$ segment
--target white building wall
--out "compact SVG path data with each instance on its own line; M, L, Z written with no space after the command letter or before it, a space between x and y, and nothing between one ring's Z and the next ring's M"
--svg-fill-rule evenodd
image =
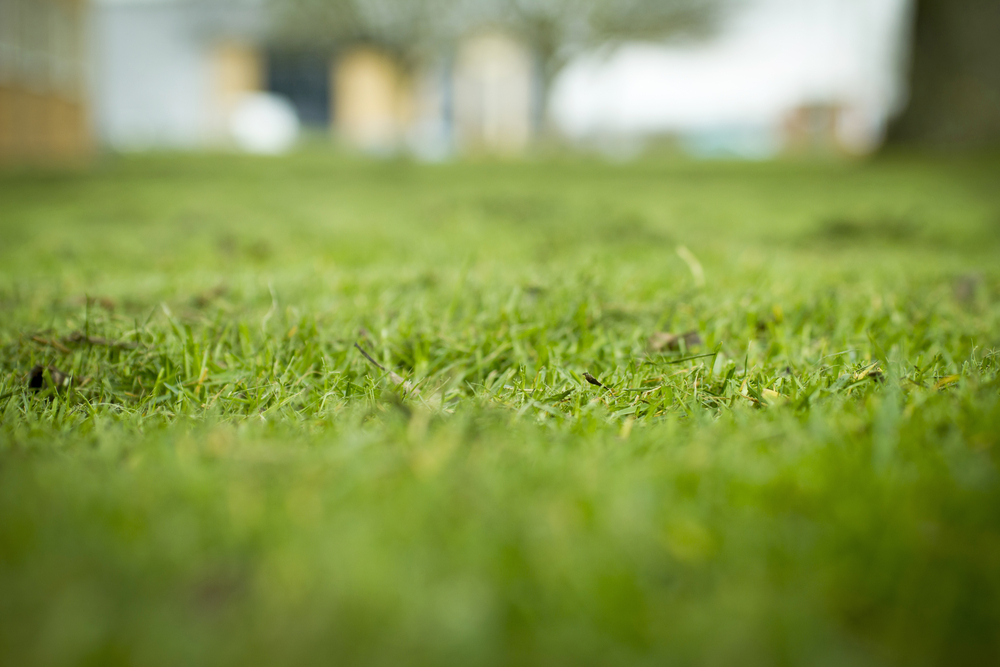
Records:
M91 55L93 102L96 130L100 141L117 149L194 148L220 141L218 58L220 46L230 42L255 43L263 30L264 0L92 0Z
M95 7L93 34L94 62L94 111L98 135L103 142L120 149L168 148L194 148L205 141L211 125L210 53L207 45L199 43L199 17L189 3L148 2L136 4L99 4Z

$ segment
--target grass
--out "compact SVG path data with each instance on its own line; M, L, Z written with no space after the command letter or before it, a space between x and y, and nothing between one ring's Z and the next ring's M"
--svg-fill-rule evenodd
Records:
M1000 198L997 160L888 156L869 163L688 164L650 160L620 167L587 161L425 166L304 154L282 159L158 156L108 160L85 173L20 173L0 177L0 661L8 665L428 664L875 665L991 664L1000 659L1000 263ZM671 346L662 334L688 333Z

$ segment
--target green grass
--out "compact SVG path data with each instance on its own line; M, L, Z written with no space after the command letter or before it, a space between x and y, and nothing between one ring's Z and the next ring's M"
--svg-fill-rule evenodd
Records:
M0 187L0 664L78 665L569 665L874 665L993 664L1000 659L1000 202L999 161L885 157L870 163L728 165L646 161L623 167L583 161L423 166L400 162L369 163L305 154L281 159L164 156L109 160L86 173L7 173ZM27 380L34 366L54 366L66 383L32 391ZM692 332L701 339L657 351L647 341L657 332ZM355 342L404 384L364 359Z

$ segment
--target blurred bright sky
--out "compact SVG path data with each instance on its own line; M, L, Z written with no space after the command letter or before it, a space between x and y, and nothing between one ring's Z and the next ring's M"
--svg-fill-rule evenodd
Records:
M712 40L665 46L646 44L625 45L612 52L587 56L572 62L555 83L552 110L556 121L569 135L612 134L644 134L652 132L694 132L723 127L776 127L788 111L806 103L839 103L853 109L854 132L876 139L885 121L901 102L905 46L909 17L910 0L745 0L743 7L731 16Z

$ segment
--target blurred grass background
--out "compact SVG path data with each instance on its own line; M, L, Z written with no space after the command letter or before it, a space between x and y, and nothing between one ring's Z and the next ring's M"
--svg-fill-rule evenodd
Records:
M1000 486L997 479L1000 204L996 157L949 159L890 154L868 162L693 163L653 158L626 165L560 159L432 165L351 160L310 152L282 158L166 155L109 159L92 172L10 172L0 178L0 657L5 664L720 664L989 664L1000 656ZM26 379L37 365L66 373L66 384L31 391ZM406 391L357 353L355 341L416 388ZM657 350L650 336L689 331L700 339ZM605 389L582 381L584 371L602 379Z

